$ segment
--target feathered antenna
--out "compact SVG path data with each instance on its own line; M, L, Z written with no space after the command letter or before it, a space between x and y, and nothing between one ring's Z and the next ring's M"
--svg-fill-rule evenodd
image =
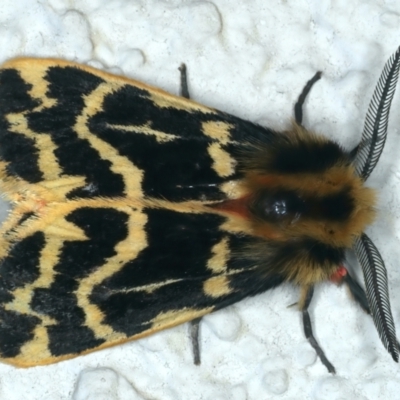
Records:
M385 145L390 108L398 80L400 63L400 46L386 63L377 84L371 101L369 105L361 141L357 148L355 159L356 171L361 178L365 181L374 169L379 159ZM390 305L387 274L384 262L378 250L364 232L356 241L353 248L362 267L370 311L382 342L394 360L398 363L399 355L399 345L396 336L394 323Z

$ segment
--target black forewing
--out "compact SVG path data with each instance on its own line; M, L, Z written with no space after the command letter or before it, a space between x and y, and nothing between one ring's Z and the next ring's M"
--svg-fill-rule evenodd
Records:
M142 189L147 196L175 201L188 200L223 200L225 195L220 189L220 185L228 180L239 177L240 173L234 168L229 176L222 176L213 168L214 161L209 152L211 144L218 142L223 150L235 158L237 148L242 146L245 141L262 140L274 134L270 130L221 112L203 107L199 110L194 107L159 106L153 99L154 94L161 96L158 91L136 86L121 80L119 85L101 98L101 107L87 118L84 128L94 137L115 148L120 155L125 157L136 167L143 171ZM39 152L36 137L48 136L56 146L55 155L64 175L86 177L86 186L72 191L67 198L117 197L126 195L126 183L111 160L104 157L93 147L90 138L78 135L75 124L90 108L85 101L102 85L107 84L104 77L86 69L71 65L50 64L44 76L48 89L46 95L52 102L51 106L41 107L44 98L34 98L33 84L24 80L16 68L0 70L0 158L7 162L7 171L10 176L18 177L30 183L36 183L45 179L39 164ZM203 126L211 121L230 125L225 140L205 134ZM10 121L9 116L16 113L22 113L28 132L18 132ZM162 132L165 140L160 140L154 135L143 133L143 126L154 132ZM37 65L32 62L31 69Z

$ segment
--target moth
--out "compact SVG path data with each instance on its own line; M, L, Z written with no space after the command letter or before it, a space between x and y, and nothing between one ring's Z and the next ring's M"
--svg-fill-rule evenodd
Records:
M374 219L375 193L363 184L377 163L385 142L389 111L398 76L400 48L388 61L382 73L369 108L361 143L352 151L347 151L333 141L313 133L302 126L302 107L308 92L322 74L318 73L305 86L295 106L295 120L288 131L278 132L189 100L185 66L181 67L181 98L142 83L71 62L52 59L16 59L3 64L0 74L0 190L14 207L0 229L0 356L2 361L21 367L49 364L141 337L192 320L195 362L199 364L198 323L202 316L275 287L286 281L301 287L299 306L302 313L306 336L329 372L336 371L313 336L308 309L315 284L328 279L344 281L364 309L372 314L383 344L397 362L399 352L388 294L386 270L378 251L363 231ZM345 268L345 249L355 249L364 272L367 294Z

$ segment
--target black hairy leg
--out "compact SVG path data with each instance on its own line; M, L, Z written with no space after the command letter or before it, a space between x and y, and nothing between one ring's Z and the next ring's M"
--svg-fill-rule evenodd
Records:
M199 340L199 335L200 323L202 319L201 317L190 321L190 333L192 345L193 352L193 356L194 364L196 365L200 365L201 361L200 357Z
M294 107L294 110L295 120L297 124L302 125L303 114L303 110L302 108L305 100L313 85L321 78L322 72L318 71L306 84L301 93Z
M189 99L190 97L188 89L187 78L187 71L186 64L182 63L180 67L179 66L180 76L180 96Z
M305 335L309 342L316 352L321 361L325 366L329 372L335 374L336 372L334 366L330 362L325 355L324 351L322 350L314 336L312 331L312 327L310 317L308 312L308 308L311 302L313 295L314 291L314 287L310 286L305 289L306 291L304 297L304 303L302 309L303 323L304 331Z
M344 283L345 282L349 289L355 301L360 305L363 310L369 314L370 314L370 310L368 302L365 291L364 290L358 282L347 273L343 278Z

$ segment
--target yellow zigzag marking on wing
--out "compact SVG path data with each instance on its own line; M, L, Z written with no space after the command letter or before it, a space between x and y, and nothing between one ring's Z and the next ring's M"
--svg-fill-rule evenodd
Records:
M112 93L120 88L122 84L116 82L99 84L97 88L84 98L85 105L82 113L77 119L74 129L78 136L89 141L92 148L98 151L102 159L107 160L111 162L111 169L114 173L122 175L124 182L126 195L135 199L139 199L143 196L141 188L141 184L143 175L143 171L136 167L126 156L121 156L115 148L102 140L89 130L88 124L88 120L95 115L101 110L104 99L107 95Z
M112 208L123 212L129 216L128 223L128 234L126 238L115 246L116 255L107 259L105 263L87 277L82 279L76 292L78 304L85 312L86 322L86 326L93 330L97 338L107 338L113 340L126 337L126 335L115 331L109 326L103 323L104 315L98 307L90 302L89 297L93 291L93 288L120 270L128 261L133 260L137 257L140 251L147 247L147 241L144 226L147 221L147 215L139 208L134 208L127 206L115 206Z

